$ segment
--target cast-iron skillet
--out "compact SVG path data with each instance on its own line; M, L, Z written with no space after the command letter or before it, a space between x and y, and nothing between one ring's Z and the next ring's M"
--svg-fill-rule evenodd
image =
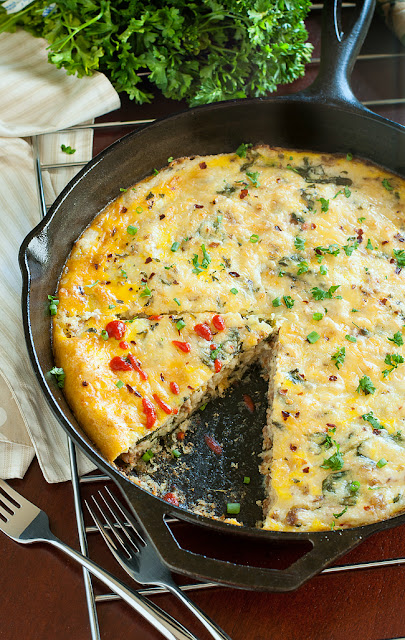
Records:
M368 111L354 97L349 84L352 69L372 17L374 0L367 0L355 10L355 22L345 35L341 34L339 23L339 0L326 0L323 18L321 65L319 75L311 87L298 94L270 99L251 99L215 104L193 109L158 121L121 139L93 159L69 184L58 198L42 222L27 236L20 249L20 261L23 277L22 299L24 328L29 352L35 372L52 410L66 432L94 463L114 480L133 507L164 562L173 570L196 578L247 589L282 591L293 590L374 532L405 523L405 514L383 522L348 530L321 532L273 532L258 530L251 526L239 527L213 520L173 506L138 487L116 468L104 460L80 428L60 391L46 373L53 365L47 304L47 295L56 291L59 277L73 243L98 212L119 195L119 188L129 186L167 164L167 158L234 151L241 142L266 143L283 147L318 151L352 153L405 176L405 128ZM285 570L253 567L206 557L180 548L164 520L167 513L196 526L238 536L244 545L254 546L256 541L268 540L268 545L297 540L312 543L311 550Z

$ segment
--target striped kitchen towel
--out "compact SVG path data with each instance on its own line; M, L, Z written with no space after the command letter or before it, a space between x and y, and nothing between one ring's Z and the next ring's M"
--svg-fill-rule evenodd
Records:
M40 220L40 212L30 136L41 134L39 147L42 164L90 160L92 153L92 133L90 129L67 131L67 127L93 119L120 106L118 95L106 77L99 73L79 79L47 63L46 41L34 38L23 30L15 33L0 35L0 216L2 231L0 235L0 334L2 338L0 342L0 478L22 477L36 454L47 482L60 482L68 479L70 475L66 436L48 407L31 368L23 334L21 315L21 279L17 256L20 245L25 236ZM50 204L78 169L66 168L58 171L43 171L46 203ZM80 472L88 472L94 466L84 456L79 455ZM61 149L62 144L77 151L69 155Z

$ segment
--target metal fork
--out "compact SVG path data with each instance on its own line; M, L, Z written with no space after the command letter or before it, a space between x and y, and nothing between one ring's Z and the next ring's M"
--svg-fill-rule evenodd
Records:
M162 609L136 592L130 589L111 574L89 559L70 547L54 536L50 530L48 517L46 513L27 500L2 480L0 480L0 530L15 541L20 543L47 542L61 550L78 562L105 584L151 624L168 640L198 640L195 635L190 632Z
M104 504L102 507L93 494L92 499L104 520L104 525L93 508L86 502L87 507L98 529L116 560L137 583L144 585L156 585L165 588L180 599L210 633L215 640L231 640L229 636L198 607L179 587L174 581L171 573L163 563L151 544L147 542L145 534L141 532L140 526L119 501L113 495L107 487L103 487L108 495L108 501L100 490L98 493Z

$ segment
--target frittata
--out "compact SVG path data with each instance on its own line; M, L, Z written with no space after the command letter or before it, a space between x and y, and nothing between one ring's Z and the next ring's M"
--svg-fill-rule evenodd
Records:
M272 530L302 531L357 526L389 517L405 510L405 354L403 332L405 321L404 273L405 261L405 179L350 155L321 154L242 144L235 153L180 159L131 188L121 187L121 194L99 214L74 245L60 281L56 299L50 296L55 359L60 382L64 380L65 394L81 425L109 461L120 458L130 466L151 444L153 438L177 427L197 406L229 387L253 361L260 361L269 379L268 421L264 427L262 472L267 486L263 527Z

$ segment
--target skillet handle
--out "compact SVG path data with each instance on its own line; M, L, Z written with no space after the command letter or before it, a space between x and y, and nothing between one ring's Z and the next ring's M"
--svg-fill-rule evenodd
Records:
M340 16L342 0L324 0L324 5L322 17L321 48L321 59L319 73L313 84L299 94L326 102L336 104L342 103L351 105L357 108L363 108L353 93L350 84L350 78L356 60L372 20L376 0L364 0L356 3L354 23L347 33L342 32L340 24Z
M143 529L147 538L153 545L164 563L173 571L195 579L243 589L279 592L288 592L296 589L354 547L375 531L372 527L366 528L372 530L350 530L288 534L291 540L309 541L314 547L290 566L283 570L242 565L212 558L192 552L180 547L164 519L166 515L173 515L183 521L188 521L186 512L160 500L132 485L126 479L114 478L126 498L137 520ZM280 541L280 532L268 532L270 547L272 539L276 542ZM232 527L236 536L241 533L238 527ZM229 525L224 525L227 534L229 534ZM246 545L247 541L245 537L242 544Z

